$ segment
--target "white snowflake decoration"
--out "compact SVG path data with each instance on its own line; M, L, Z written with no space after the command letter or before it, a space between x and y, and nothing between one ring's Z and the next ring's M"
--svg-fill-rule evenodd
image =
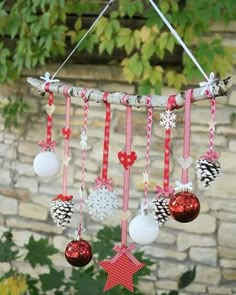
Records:
M176 115L174 114L169 110L168 110L164 113L160 113L160 119L161 117L160 126L161 126L168 130L168 129L176 127Z
M86 198L85 202L88 206L89 210L89 214L90 214L102 220L107 216L110 216L114 214L118 206L117 199L117 195L115 191L110 191L103 185L102 187L97 189L91 190L91 192L87 199Z

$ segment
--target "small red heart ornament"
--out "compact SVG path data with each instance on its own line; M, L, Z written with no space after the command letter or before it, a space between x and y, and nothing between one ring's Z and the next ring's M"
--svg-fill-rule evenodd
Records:
M65 139L68 140L71 134L71 129L69 128L62 128L62 134L63 134Z
M118 154L118 157L120 162L123 166L125 170L128 170L133 164L137 158L137 156L135 152L133 151L129 154L128 154L125 152L120 151Z

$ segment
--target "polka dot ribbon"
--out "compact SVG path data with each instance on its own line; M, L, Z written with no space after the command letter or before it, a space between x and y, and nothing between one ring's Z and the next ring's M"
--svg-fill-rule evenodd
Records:
M190 156L190 143L191 123L191 102L193 94L193 90L191 89L190 89L186 91L185 95L185 99L184 118L184 138L183 153L183 157L184 161L187 161ZM188 167L182 167L182 183L183 185L188 184Z
M55 107L54 102L54 94L49 89L50 83L46 83L45 86L45 91L48 92L49 96L48 97L48 102L46 106L45 105L45 109L47 113L47 122L46 135L46 139L45 141L43 140L39 142L39 146L44 150L50 150L55 151L56 143L53 139L52 141L52 127L53 119L52 115L54 111Z
M113 190L112 183L112 178L108 179L108 171L109 151L110 131L111 107L107 100L109 93L105 92L103 96L103 101L105 104L106 109L105 116L104 136L103 149L103 158L102 169L102 173L101 178L99 175L95 180L96 184L92 187L95 189L101 188L104 184L108 190L111 191Z
M157 185L156 187L157 197L163 196L166 197L170 197L174 192L174 188L169 186L169 181L170 175L169 177L170 171L170 152L171 132L171 128L166 128L165 131L165 136L164 155L164 161L163 180L163 188ZM175 96L171 96L168 98L167 105L167 111L171 111L173 107L173 101L175 100Z
M62 134L64 135L64 150L63 169L63 191L62 193L65 197L67 194L67 189L68 169L68 164L71 158L70 157L69 139L71 134L70 123L70 112L71 102L71 98L68 92L70 86L66 85L67 86L64 86L63 92L66 102L66 111L65 122L65 126L62 130ZM67 131L66 133L64 132Z
M135 152L131 151L132 121L132 107L126 104L127 99L127 95L125 95L122 100L126 106L126 135L125 150L124 152L120 152L118 153L118 157L120 161L124 168L123 194L123 204L122 208L123 212L124 212L128 211L129 207L129 200L130 178L130 169L137 157ZM127 219L122 219L121 226L121 246L125 246L127 242L127 231L128 223Z
M191 123L191 104L193 97L193 91L194 90L190 89L185 92L184 118L184 131L183 152L183 157L179 159L179 162L182 168L182 172L181 183L180 181L176 181L176 185L175 190L178 191L185 191L192 190L192 182L188 182L188 175L189 167L190 167L192 163L192 159L190 156L190 143Z

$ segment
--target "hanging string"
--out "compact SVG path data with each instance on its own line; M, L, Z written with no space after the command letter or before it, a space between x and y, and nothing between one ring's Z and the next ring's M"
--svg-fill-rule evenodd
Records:
M66 101L66 113L65 124L65 128L62 129L62 132L64 136L65 141L64 142L64 156L63 175L63 189L62 193L65 197L67 194L67 188L68 168L68 163L70 159L69 154L69 140L71 132L70 125L70 114L71 98L68 93L69 86L67 84L65 87L64 85L63 93L65 97Z
M83 229L83 211L84 201L83 197L84 191L84 187L85 167L86 154L87 146L87 125L88 117L89 101L87 97L86 98L86 93L87 89L83 89L82 92L82 98L84 101L84 117L83 130L81 134L81 139L80 143L82 150L82 159L81 178L81 184L79 198L80 196L80 210L79 208L80 214L80 219L78 231L78 236L80 237L82 233Z
M48 113L47 120L47 143L50 143L51 142L52 128L52 114ZM45 86L45 90L49 93L48 103L49 107L53 107L52 106L54 102L54 95L53 93L49 91L49 84L48 82Z
M161 114L162 118L162 120L160 123L161 126L165 128L165 136L164 155L164 159L163 180L163 188L159 187L161 186L156 186L157 193L157 197L163 196L165 197L169 197L174 193L174 189L173 188L169 186L170 170L170 149L171 133L171 129L175 127L175 123L176 115L171 113L171 112L173 105L172 105L174 98L174 96L170 96L168 99L167 104L167 110L165 114Z
M132 123L132 107L128 106L126 108L126 136L125 151L128 156L131 152L131 143ZM124 170L124 177L123 196L123 208L122 208L124 212L128 210L129 195L130 179L130 167L127 167L129 168ZM122 224L121 229L122 227L121 244L122 246L126 246L127 242L127 231L128 223L127 219L125 220L122 219Z
M147 110L148 114L147 119L147 125L146 144L146 161L145 165L144 182L144 208L146 208L148 203L148 190L149 174L150 156L150 152L151 136L152 132L153 114L153 108L151 104L151 98L149 95L146 99Z
M210 100L211 102L211 113L210 130L210 141L209 150L212 152L210 153L214 153L214 145L215 129L215 121L216 105L216 100L213 96Z
M110 103L107 102L108 92L105 92L103 96L103 100L105 104L106 108L105 119L104 136L103 151L103 159L102 174L102 178L103 180L107 180L108 170L109 149L110 131L111 110L111 108Z
M157 6L152 0L149 0L149 1L155 10L164 22L176 39L180 44L191 59L205 78L206 80L210 82L210 81L207 75L202 68L198 62L189 49L169 22Z
M58 69L53 75L51 79L53 80L55 77L67 62L73 54L81 44L88 35L92 30L95 26L99 20L105 13L107 10L112 4L115 0L110 0L102 11L96 19L92 24L91 26L81 39L68 56Z
M191 102L193 90L191 89L190 89L186 91L185 96L185 106L184 111L185 109L184 118L184 138L183 155L183 159L186 160L190 155L190 142L191 122ZM188 168L182 167L182 184L188 184Z
M128 99L128 95L124 95L122 99L121 98L121 103L126 106L126 131L125 148L125 152L121 151L118 153L118 157L121 164L123 165L124 169L123 191L123 205L122 210L124 213L128 212L129 202L130 177L130 169L133 164L137 158L135 151L131 151L132 128L132 107L127 104ZM124 220L122 217L121 228L121 247L126 247L127 239L127 232L128 222L126 218Z
M46 137L46 141L43 140L39 142L39 146L44 150L55 150L56 142L53 140L52 142L52 130L53 118L52 116L55 109L54 100L54 96L53 92L49 91L50 84L48 83L46 83L44 87L46 92L49 94L48 101L47 105L45 105L45 109L47 113L47 122Z
M215 126L216 101L215 97L211 97L210 99L211 105L211 119L209 123L209 147L207 151L198 159L197 158L196 169L197 176L199 181L202 182L205 188L210 187L211 185L215 180L221 173L221 165L219 161L218 160L220 156L220 152L215 151L214 148Z

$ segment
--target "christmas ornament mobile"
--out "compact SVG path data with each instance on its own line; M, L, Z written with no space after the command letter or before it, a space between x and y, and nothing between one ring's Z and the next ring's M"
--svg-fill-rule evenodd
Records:
M64 228L71 222L71 218L74 212L74 204L72 195L67 195L67 190L68 168L69 162L71 159L70 154L69 141L71 133L70 124L70 114L71 98L68 92L69 90L69 86L64 86L63 92L65 97L66 103L66 110L65 127L61 130L64 137L64 145L63 168L63 184L62 193L57 195L51 202L51 207L50 212L53 219L57 226Z
M159 231L159 227L155 220L152 216L148 215L148 187L149 175L150 153L150 149L152 129L153 117L153 108L151 104L151 98L148 96L146 100L148 116L147 121L147 125L146 148L146 159L145 172L143 173L144 191L144 201L142 205L140 210L140 214L134 217L131 221L129 225L129 234L133 241L139 244L148 244L153 242L157 238Z
M109 150L110 128L111 110L110 103L107 102L108 94L106 91L103 96L103 100L105 104L106 108L105 120L104 135L103 152L102 175L97 177L95 180L95 184L88 197L85 202L88 205L90 214L102 220L104 219L104 217L113 215L118 206L117 201L117 193L113 190L112 179L108 177L108 170Z
M188 169L192 163L192 159L190 156L190 125L192 91L191 89L186 91L185 96L184 122L184 139L183 154L183 158L179 158L179 162L182 168L182 182L176 181L177 186L175 189L176 191L181 190L181 191L177 193L170 198L169 207L170 212L172 217L177 221L185 223L194 220L198 215L200 211L200 203L197 197L192 193L188 191L192 189L192 183L188 181Z
M160 116L161 120L159 125L165 128L165 137L164 156L164 160L163 183L163 188L159 186L156 186L156 190L157 192L156 196L153 200L154 209L153 212L155 218L159 225L164 225L168 219L170 215L169 206L169 198L173 195L174 191L173 187L169 186L170 154L171 128L176 127L176 115L171 112L173 100L174 100L174 96L170 96L167 102L167 109L165 113L161 113Z
M179 222L188 222L193 220L198 216L200 209L200 203L196 196L189 191L192 187L192 183L188 181L188 169L192 163L192 159L189 154L190 140L190 110L192 91L186 91L185 107L185 125L183 158L179 159L182 170L182 182L176 182L179 192L174 195L175 190L169 186L170 129L175 127L175 115L171 113L172 108L177 108L177 96L172 96L168 99L166 112L161 114L161 124L166 130L164 164L164 183L163 188L157 186L157 195L153 201L154 207L154 215L158 223L154 225L147 213L147 200L149 157L150 141L152 121L152 109L149 96L146 102L148 109L148 122L146 156L146 169L144 175L144 204L141 209L141 215L135 217L131 222L129 228L130 235L134 241L143 244L152 242L158 234L158 225L164 224L170 215ZM129 104L129 96L125 94L120 103L126 106L126 138L125 151L118 152L118 158L124 169L123 204L121 215L121 245L113 248L116 254L112 259L98 262L108 274L104 292L119 284L133 292L133 275L145 265L135 258L131 252L135 248L134 244L127 246L127 234L129 211L129 199L130 169L137 157L135 152L131 150L132 109L131 105L141 106L142 97L137 96L134 103ZM153 1L148 0L192 60L207 80L204 86L204 93L200 99L206 96L207 90L211 99L210 148L197 162L196 168L198 177L205 187L209 187L221 171L221 166L218 160L219 154L213 150L215 115L216 104L212 87L213 77L208 78L188 48ZM53 101L53 93L49 91L50 82L55 82L54 78L109 7L114 0L110 0L93 24L50 80L48 72L43 78L46 82L43 88L49 95L48 103L45 108L47 112L47 139L39 143L43 150L34 158L34 171L41 177L51 177L57 174L60 168L60 164L55 152L55 141L51 140L52 115L55 108ZM83 226L84 183L87 136L88 100L86 96L87 89L83 89L80 95L80 90L76 90L76 96L82 97L84 101L84 127L81 135L82 159L81 185L79 193L80 199L80 223L74 239L67 246L65 250L65 258L72 266L79 267L87 265L92 258L92 250L90 244L82 238ZM107 101L107 92L103 97L103 101L106 105L106 119L104 139L104 147L102 175L96 178L96 184L87 202L91 213L102 219L113 212L117 206L116 194L113 190L111 180L107 176L109 145L110 111L110 106ZM53 199L51 211L52 216L57 225L64 228L70 221L74 210L72 196L67 196L67 180L68 164L70 160L69 147L69 140L71 132L69 122L70 98L67 85L62 90L66 100L66 125L62 132L65 140L63 166L63 191ZM93 89L90 94L93 100L99 101L99 95L92 96ZM62 86L57 88L56 92L61 93ZM227 82L225 82L222 88L226 88ZM162 102L158 102L159 106L163 106ZM117 97L112 95L117 102ZM182 99L181 94L178 99Z
M209 97L211 104L211 119L209 123L209 136L210 140L209 149L197 160L196 169L197 176L199 181L203 183L203 186L206 188L210 187L211 185L220 174L221 172L221 165L218 159L220 157L220 153L215 151L214 148L215 126L216 100L214 96L212 96L212 91L211 87L204 82L201 82L200 85L205 86L206 86L203 90ZM215 74L211 73L211 78L214 82L214 75Z
M120 151L118 154L119 162L123 165L124 169L123 199L123 206L122 210L124 214L121 221L121 246L115 246L114 249L117 253L112 259L99 262L99 265L108 273L108 277L104 288L104 292L112 288L117 285L121 285L131 291L133 291L133 275L140 269L145 265L139 262L133 255L131 252L135 248L134 244L127 246L127 232L128 222L126 217L129 207L129 197L130 175L130 169L137 157L135 152L131 150L132 117L132 107L127 105L128 97L126 94L122 99L122 103L126 106L126 137L125 150L124 152Z
M55 176L60 170L60 160L55 152L56 144L55 140L52 140L52 133L53 113L55 109L54 100L54 94L49 90L50 82L52 81L49 77L49 73L45 73L45 76L40 77L45 80L44 87L45 91L49 94L48 98L48 102L45 106L45 110L47 114L47 120L46 141L40 140L39 145L43 150L34 158L33 165L34 170L37 175L43 178L49 178ZM53 80L54 82L59 80Z

